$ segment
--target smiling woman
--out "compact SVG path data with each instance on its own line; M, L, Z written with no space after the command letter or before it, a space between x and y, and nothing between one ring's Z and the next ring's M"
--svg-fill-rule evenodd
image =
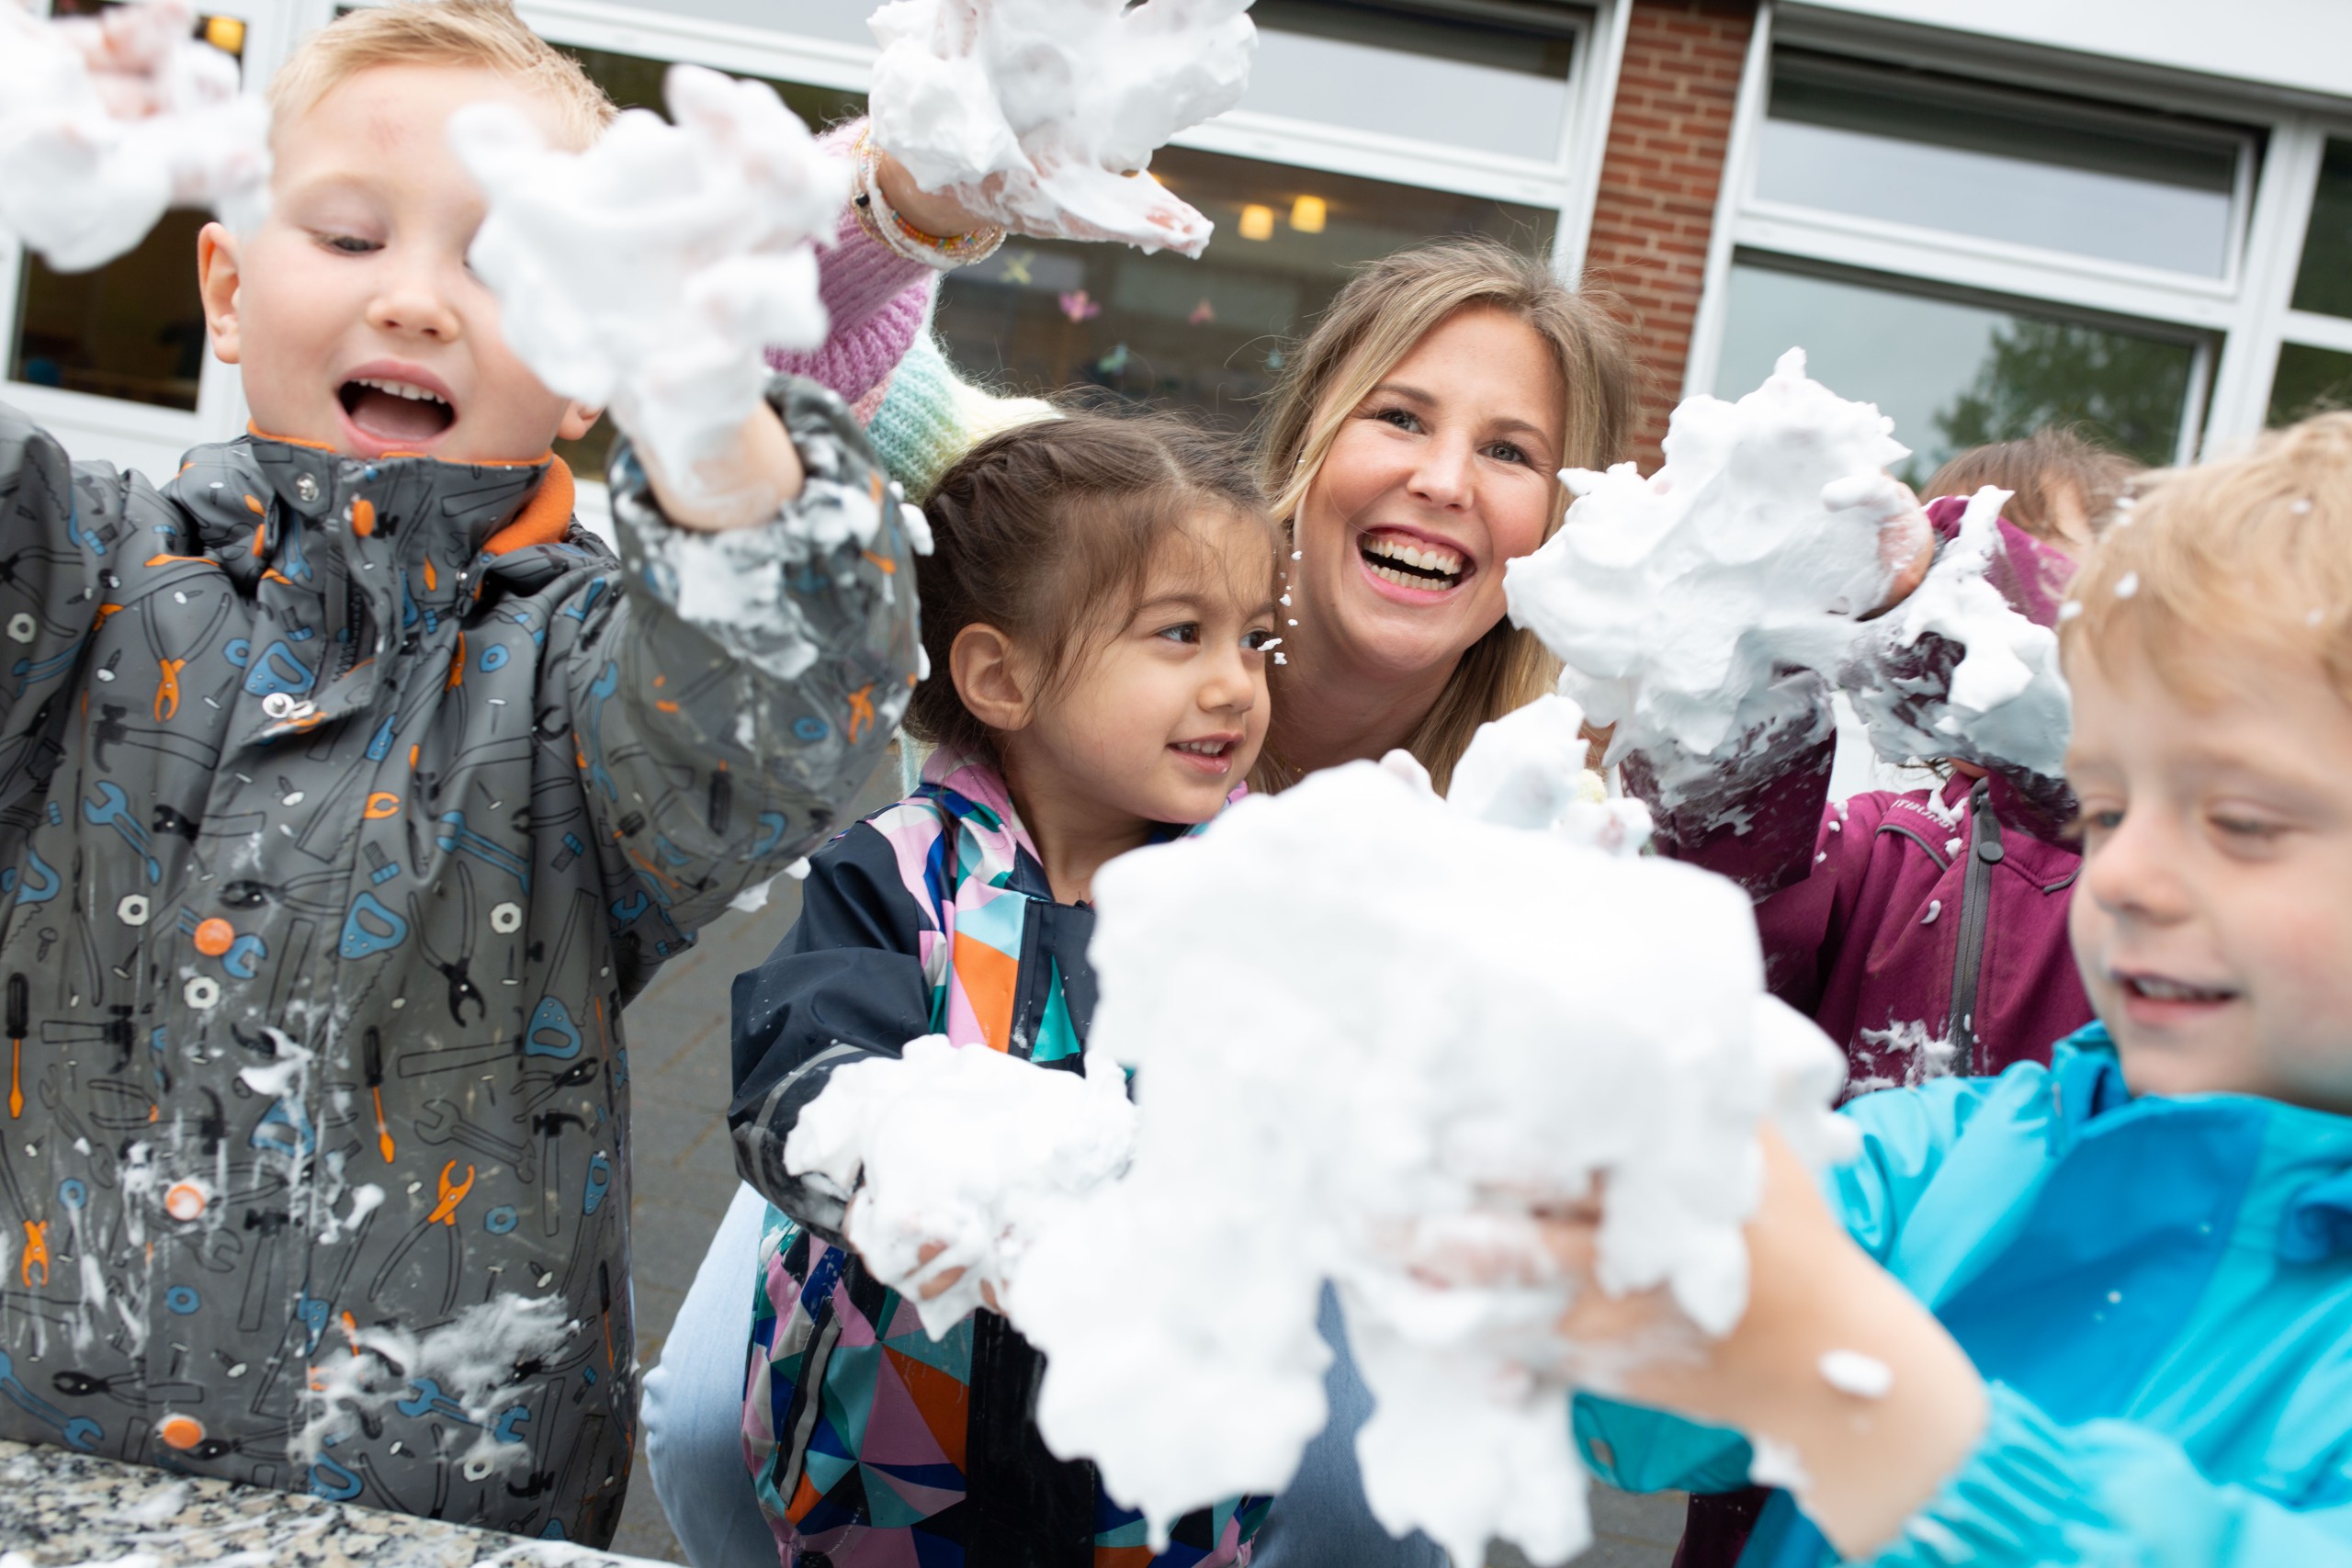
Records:
M1592 295L1572 291L1540 262L1489 241L1460 240L1404 251L1370 266L1349 284L1291 361L1262 432L1263 479L1292 535L1285 582L1286 661L1277 679L1276 721L1257 776L1261 787L1281 788L1307 772L1403 747L1419 759L1442 790L1476 727L1543 694L1556 670L1535 638L1504 622L1504 563L1535 549L1561 522L1567 498L1555 475L1562 466L1601 468L1617 456L1633 412L1634 367L1622 326Z

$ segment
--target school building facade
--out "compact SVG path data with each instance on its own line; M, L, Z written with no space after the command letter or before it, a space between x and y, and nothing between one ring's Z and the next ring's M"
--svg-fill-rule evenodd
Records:
M1219 225L1202 260L1019 239L944 286L935 325L967 373L1031 391L1086 383L1245 423L1283 350L1357 263L1434 234L1492 232L1619 294L1637 330L1648 379L1637 457L1650 467L1673 402L1698 390L1737 396L1799 344L1821 380L1892 413L1921 474L1954 448L2064 419L2152 461L2178 460L2352 395L2352 6L2338 0L1257 0L1259 67L1243 105L1164 150L1154 170ZM62 277L18 252L0 258L5 398L60 433L74 451L168 475L181 449L243 428L236 375L206 353L191 271L198 214L174 213L140 250L95 273ZM622 104L658 105L662 69L679 60L771 80L812 124L857 114L873 53L865 0L520 0L533 26L578 55ZM261 79L337 0L221 0L201 25Z

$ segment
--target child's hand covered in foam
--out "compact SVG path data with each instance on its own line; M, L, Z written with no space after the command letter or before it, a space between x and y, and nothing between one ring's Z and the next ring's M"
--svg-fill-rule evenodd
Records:
M1008 1282L1034 1234L1075 1197L1122 1172L1131 1153L1135 1123L1122 1073L1107 1057L1089 1054L1084 1074L1057 1070L977 1044L956 1047L935 1034L910 1042L900 1057L856 1063L838 1070L800 1115L786 1146L787 1169L857 1194L845 1217L844 1233L877 1280L914 1300L926 1330L938 1338Z
M1912 493L1883 471L1907 454L1875 407L1846 401L1805 376L1803 351L1791 350L1763 386L1734 403L1699 396L1677 408L1665 445L1666 465L1645 481L1631 464L1561 476L1578 496L1561 528L1536 553L1508 563L1506 587L1512 621L1535 632L1567 668L1561 689L1580 700L1596 724L1615 726L1609 759L1675 748L1706 773L1709 760L1758 750L1796 727L1826 725L1826 707L1780 679L1792 667L1834 675L1869 620L1917 587L1932 556L1933 535ZM1670 803L1679 781L1660 773Z
M489 211L469 254L471 264L501 299L508 342L551 390L611 411L637 444L673 521L715 529L766 521L799 490L799 467L763 403L765 345L816 348L827 332L811 240L827 237L848 188L846 168L820 152L806 128L765 85L681 64L670 69L666 89L674 126L648 110L625 111L586 152L553 149L519 108L501 104L470 105L451 118L451 141L489 197Z
M240 96L238 64L229 54L193 39L194 13L188 0L135 0L95 18L38 19L6 0L0 0L0 231L13 234L61 272L92 269L131 250L172 206L215 206L233 229L246 230L262 213L269 168L267 109L258 99Z
M1245 0L1158 0L1132 7L1124 0L892 0L869 19L883 51L875 66L870 93L873 144L895 157L922 190L950 197L974 218L1036 236L1125 242L1149 252L1165 248L1197 256L1209 241L1212 223L1146 173L1152 152L1178 133L1234 106L1246 85L1256 39Z

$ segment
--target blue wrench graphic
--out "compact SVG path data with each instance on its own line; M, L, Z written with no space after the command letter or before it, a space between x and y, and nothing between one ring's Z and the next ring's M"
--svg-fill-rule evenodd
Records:
M65 1446L85 1452L94 1451L97 1441L104 1436L102 1427L87 1416L69 1416L33 1393L15 1374L10 1356L0 1351L0 1393L27 1413L58 1429Z
M151 885L160 885L161 865L151 852L152 841L148 830L140 824L122 788L112 782L101 780L96 785L97 800L85 802L85 818L93 825L111 824L142 859Z
M436 836L436 843L444 851L470 852L515 876L523 891L527 892L531 886L530 867L521 857L469 829L464 811L454 810L443 814L440 819L445 830Z
M444 1393L437 1381L430 1377L423 1377L411 1383L411 1394L397 1402L395 1408L401 1414L412 1417L436 1415L468 1425L479 1425L467 1415L462 1405Z

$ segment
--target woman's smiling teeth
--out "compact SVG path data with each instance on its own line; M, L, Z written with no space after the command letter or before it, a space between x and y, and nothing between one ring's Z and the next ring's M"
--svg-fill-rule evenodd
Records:
M1360 552L1372 574L1403 588L1439 592L1455 586L1461 580L1464 558L1457 553L1436 546L1419 546L1401 538L1383 536L1364 536L1359 542Z
M1231 751L1233 742L1222 740L1201 740L1170 743L1174 750L1210 758L1222 758Z

